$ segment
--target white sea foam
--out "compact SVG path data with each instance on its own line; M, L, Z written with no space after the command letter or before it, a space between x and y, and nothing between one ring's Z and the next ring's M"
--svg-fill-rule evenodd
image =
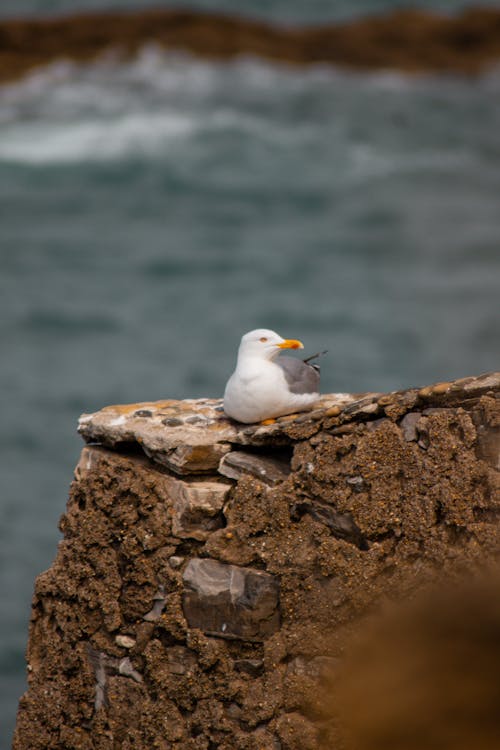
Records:
M110 55L93 64L83 65L61 62L35 72L20 83L6 87L0 94L0 160L34 165L71 163L85 161L115 160L128 156L164 156L201 133L238 133L258 139L272 146L307 140L310 135L310 126L278 121L267 113L260 115L251 108L255 100L272 99L276 86L285 83L293 90L298 86L297 76L252 60L242 60L229 65L209 64L184 57L167 55L149 46L132 62L124 62Z
M149 45L131 62L110 53L91 65L59 62L36 71L21 82L0 89L0 160L28 165L40 165L117 160L128 157L199 158L203 163L203 138L235 136L248 147L273 151L289 159L300 150L305 161L316 161L320 173L322 168L321 150L330 152L339 173L352 182L405 169L426 168L430 160L443 158L449 167L450 152L440 156L439 151L422 150L409 156L405 143L399 156L397 144L382 141L386 123L372 119L381 106L385 115L393 110L405 128L420 111L414 97L432 98L437 83L434 79L413 78L386 72L365 75L341 72L321 65L302 70L245 58L229 63L211 63L180 55L174 56ZM452 105L460 100L467 82L454 81L447 87ZM474 84L493 93L498 87L498 75L490 74Z
M136 112L117 117L90 119L66 123L58 122L21 123L2 129L0 144L0 160L37 165L52 163L60 164L84 161L94 162L120 159L129 156L159 156L179 155L178 149L197 135L234 132L274 146L284 146L306 140L312 135L307 127L292 130L276 126L265 120L228 110L222 110L215 113L194 113L177 114L173 112L154 113Z
M126 63L110 55L93 64L81 65L65 62L52 65L33 73L20 83L5 87L0 95L0 160L29 164L66 163L87 160L94 161L118 159L128 155L152 155L165 154L201 131L240 131L272 141L279 140L283 133L276 133L271 123L242 109L237 101L230 101L231 93L241 91L246 78L251 89L272 87L273 72L258 64L246 61L230 66L208 64L179 56L171 57L151 47L144 49L135 61Z
M113 119L92 120L62 124L27 124L9 128L3 132L0 144L0 158L7 161L14 161L28 164L65 163L86 160L94 161L114 159L118 159L128 154L148 154L171 148L180 140L189 136L194 130L196 126L192 118L171 113L152 115L136 113Z

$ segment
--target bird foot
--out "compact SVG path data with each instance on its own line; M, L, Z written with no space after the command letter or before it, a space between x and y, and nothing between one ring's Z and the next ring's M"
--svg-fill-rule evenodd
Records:
M264 425L271 425L276 423L276 419L275 418L272 418L264 420L259 424Z

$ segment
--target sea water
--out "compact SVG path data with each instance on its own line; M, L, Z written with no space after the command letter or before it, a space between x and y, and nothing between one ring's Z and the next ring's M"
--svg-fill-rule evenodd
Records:
M483 6L498 7L498 0L452 0L393 0L315 0L158 0L146 3L136 0L2 0L0 8L0 17L17 17L25 15L47 16L57 14L70 14L79 11L100 11L104 9L123 10L133 10L148 7L186 8L209 12L240 13L252 18L258 18L279 23L318 23L343 20L357 16L418 7L436 12L456 13L465 7Z
M109 56L92 65L54 64L0 91L0 313L1 349L0 598L3 606L0 627L0 746L7 747L19 695L24 688L24 655L33 580L56 555L58 517L64 510L69 482L82 444L75 432L78 415L117 402L220 395L233 366L240 335L257 326L305 341L305 354L328 348L322 363L323 391L391 390L498 369L500 194L500 75L495 71L476 79L447 76L406 76L395 73L349 73L327 68L294 69L247 59L217 65L149 48L128 64Z

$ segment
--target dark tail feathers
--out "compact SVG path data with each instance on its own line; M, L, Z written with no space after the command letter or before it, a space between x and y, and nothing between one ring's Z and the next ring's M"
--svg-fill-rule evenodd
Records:
M324 350L312 355L302 361L307 364L311 362L311 361L328 353L328 350Z

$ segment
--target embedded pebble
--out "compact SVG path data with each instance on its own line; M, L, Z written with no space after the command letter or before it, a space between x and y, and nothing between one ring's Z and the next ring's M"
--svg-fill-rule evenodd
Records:
M117 645L124 648L129 649L133 648L136 644L136 640L130 636L124 635L118 635L114 638Z
M359 493L366 489L366 485L365 481L362 476L354 476L346 478L346 483L351 487L354 492Z
M126 657L120 661L118 668L118 673L123 676L130 677L137 683L142 683L143 681L142 675L134 669L132 663L128 657Z
M320 409L316 409L316 410L309 412L309 418L313 421L317 421L323 418L325 414L324 410Z
M380 397L378 400L378 404L382 406L385 406L393 403L394 401L394 395L393 393L389 393Z
M149 622L153 622L157 621L160 617L162 613L166 602L165 587L161 584L153 597L153 606L149 612L144 615L143 620Z
M411 412L406 414L401 421L400 425L405 441L409 442L416 441L418 437L417 425L422 415L418 412Z
M325 411L325 417L332 417L337 416L341 413L341 409L342 408L337 405L336 405L329 408Z
M293 421L297 418L298 414L294 413L295 414L290 414L279 417L277 419L278 422L288 422Z
M312 421L309 413L307 413L295 418L295 424L304 424L307 422Z
M371 397L369 398L360 400L355 402L349 406L344 409L343 413L345 416L354 417L361 415L376 413L379 409L379 403Z
M427 386L423 388L422 388L418 391L418 395L424 398L427 398L432 395L433 390L432 386Z
M447 382L442 382L432 387L432 393L438 395L446 393L450 388L451 387L451 383Z

